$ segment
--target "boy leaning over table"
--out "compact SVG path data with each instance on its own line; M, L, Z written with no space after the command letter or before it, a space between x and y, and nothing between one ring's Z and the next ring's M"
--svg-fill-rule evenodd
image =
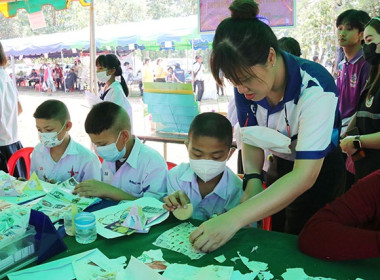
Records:
M164 207L166 210L173 211L178 208L182 207L186 208L190 202L194 209L192 218L202 220L206 220L215 215L221 214L229 210L239 204L243 192L242 187L242 180L225 165L231 153L232 137L232 126L228 119L217 113L208 112L210 113L203 113L195 117L190 127L186 144L189 156L190 163L183 163L170 170L168 176L168 196L163 199L165 203Z
M116 201L125 200L133 200L145 196L153 197L160 200L166 193L167 164L163 158L158 152L142 143L139 139L131 134L131 123L128 114L123 108L116 104L111 102L102 102L94 106L89 113L85 122L85 129L95 147L98 154L104 160L101 169L101 181L96 179L84 181L76 186L73 192L81 196L92 197L109 198Z

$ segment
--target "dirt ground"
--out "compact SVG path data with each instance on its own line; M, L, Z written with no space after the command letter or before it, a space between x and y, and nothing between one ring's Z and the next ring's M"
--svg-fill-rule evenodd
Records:
M19 88L19 99L23 108L23 112L19 117L19 138L24 147L34 147L38 142L38 138L33 114L38 105L48 99L58 99L65 103L70 112L73 125L70 135L78 142L86 147L90 148L90 140L84 129L84 121L90 109L84 94L76 91L68 93L61 91L57 91L50 96L44 93L25 87ZM146 116L146 105L142 102L142 98L137 93L137 89L133 89L131 97L128 97L133 109L133 127L135 135L145 135L150 133L151 127L148 116ZM216 99L202 100L200 107L200 112L207 112L211 111L220 112L227 112L228 101L233 97L231 88L225 95ZM173 144L168 144L167 160L178 164L182 162L188 162L188 157L185 145ZM146 144L154 148L163 155L163 144L156 142L146 142ZM236 172L236 165L237 159L235 153L229 161L228 165L232 170ZM217 94L210 94L215 96Z

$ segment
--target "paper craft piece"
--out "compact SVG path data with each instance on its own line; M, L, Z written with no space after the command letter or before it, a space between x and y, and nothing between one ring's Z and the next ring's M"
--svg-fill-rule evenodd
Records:
M159 236L153 244L159 247L171 250L183 254L187 256L192 260L201 258L205 253L195 251L190 242L189 239L190 234L197 228L190 223L183 223L171 229L166 231Z
M17 238L25 233L29 223L30 211L28 208L14 204L10 204L2 200L0 204L1 205L0 212L0 244L4 244L9 240Z
M35 191L40 190L38 191L43 191L43 188L37 175L34 171L33 173L30 177L30 178L24 188L24 191Z
M21 195L18 193L13 185L12 180L8 177L4 184L3 185L0 190L0 196L8 196L13 197Z
M45 214L50 218L53 223L57 222L58 220L63 219L66 212L71 209L71 205L76 205L79 213L81 212L89 206L99 201L99 198L91 198L81 197L77 195L72 194L64 190L63 191L60 187L56 187L44 197L38 201L38 203L32 206L32 209L43 212Z
M121 271L122 271L126 261L126 257L121 257L113 260L109 259L100 251L96 251L95 253L88 257L83 258L79 260L74 260L72 263L73 269L77 280L94 280L103 279L112 280L116 280Z
M123 275L118 279L139 280L143 279L158 280L166 280L168 279L164 277L143 263L132 256L126 269Z
M209 280L212 279L219 280L230 279L233 273L233 267L223 266L217 266L211 265L204 267L196 267L185 264L170 264L163 274L164 277L171 280L201 280L205 279Z
M226 259L227 258L223 255L220 255L220 256L213 258L220 263L223 263Z
M193 213L193 205L190 203L189 205L188 203L186 208L182 207L178 208L173 211L173 215L179 220L185 220L190 219Z
M145 264L155 271L160 272L165 271L169 264L163 259L163 255L162 250L158 249L159 250L154 250L144 251L141 256L140 255L137 259Z
M284 273L281 275L284 280L291 280L295 279L304 280L335 280L332 278L316 277L312 277L306 274L302 268L288 268L285 273Z
M106 238L114 238L130 234L136 231L128 228L122 225L124 221L128 215L130 210L133 205L137 205L141 207L147 219L143 232L147 232L150 227L160 223L169 217L169 212L163 208L163 203L156 199L151 197L143 197L136 200L120 203L117 205L93 212L96 217L96 225L98 234Z
M233 267L208 265L210 266L208 266L200 268L195 277L194 276L194 280L205 280L203 279L211 280L215 280L230 279L233 271Z
M83 259L88 259L94 257L96 258L97 255L104 255L98 249L94 249L85 252L47 263L36 266L31 267L26 269L11 273L7 275L10 280L40 279L49 279L60 280L75 279L76 277L72 263L74 261L79 261ZM123 259L118 258L114 260L108 260L112 263L119 266L122 264ZM119 279L125 279L124 277ZM125 257L124 260L125 263Z
M252 272L251 273L243 274L239 271L238 270L236 271L234 270L231 276L230 280L250 280L255 279L256 275L256 273Z
M77 184L79 184L74 177L72 177L68 179L63 182L59 183L58 186L63 189L69 191L71 194Z
M142 209L143 208L136 205L133 205L130 209L129 213L126 218L122 224L122 226L133 229L138 230L143 230L146 224L147 220Z
M274 278L273 274L271 272L267 271L262 271L258 274L258 278L261 280L270 280Z
M239 257L233 257L235 258L231 258L231 262L232 261L236 263L236 261L240 259Z
M239 251L237 253L239 257L245 266L253 272L255 272L259 273L260 271L264 271L268 269L268 264L263 262L251 261L249 261L249 259L241 255Z
M276 152L290 154L291 152L289 147L291 143L291 139L283 134L273 129L267 127L257 126L250 127L245 127L241 128L242 140L245 143L257 147L264 149L268 149Z
M258 247L259 246L254 246L251 251L250 253L255 252L253 251L257 251Z

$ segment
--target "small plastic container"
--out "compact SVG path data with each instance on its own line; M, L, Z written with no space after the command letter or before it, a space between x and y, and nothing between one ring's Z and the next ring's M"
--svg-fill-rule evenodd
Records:
M70 236L74 236L75 234L75 225L73 221L72 214L72 213L73 212L69 211L65 213L64 218L64 227L66 234Z
M0 242L0 279L4 277L9 273L13 271L18 270L32 262L37 259L35 236L36 232L33 225L29 225L26 232L22 235L12 240L7 241L3 243Z
M81 244L87 244L91 243L95 241L97 237L97 232L96 228L95 215L92 213L86 212L83 212L76 214L74 218L75 226L75 233L76 241Z

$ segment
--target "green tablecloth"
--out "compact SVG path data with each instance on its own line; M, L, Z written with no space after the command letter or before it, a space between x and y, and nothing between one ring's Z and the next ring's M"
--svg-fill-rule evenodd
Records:
M164 249L162 249L165 260L170 263L186 263L190 265L201 267L211 264L228 266L232 266L244 273L250 272L239 259L236 263L229 260L237 255L237 251L252 260L268 263L269 269L276 279L281 279L281 274L285 272L287 268L302 267L309 276L318 276L329 277L337 279L351 279L362 278L367 280L374 279L380 279L380 259L369 259L356 261L334 262L322 261L305 255L298 250L297 243L297 236L280 233L247 228L241 230L226 244L217 250L204 256L197 260L191 260L186 256L179 253ZM152 244L161 233L179 224L180 222L171 217L162 224L152 227L148 234L135 234L128 236L111 239L106 239L99 236L95 243L83 245L76 242L74 237L65 237L64 241L68 247L67 251L55 256L52 260L65 257L95 248L100 249L108 258L115 258L121 256L125 256L129 259L131 255L138 257L144 251L160 248ZM228 259L221 265L213 258L223 254ZM251 253L252 247L258 245L258 250ZM195 225L199 225L200 221L190 220Z

